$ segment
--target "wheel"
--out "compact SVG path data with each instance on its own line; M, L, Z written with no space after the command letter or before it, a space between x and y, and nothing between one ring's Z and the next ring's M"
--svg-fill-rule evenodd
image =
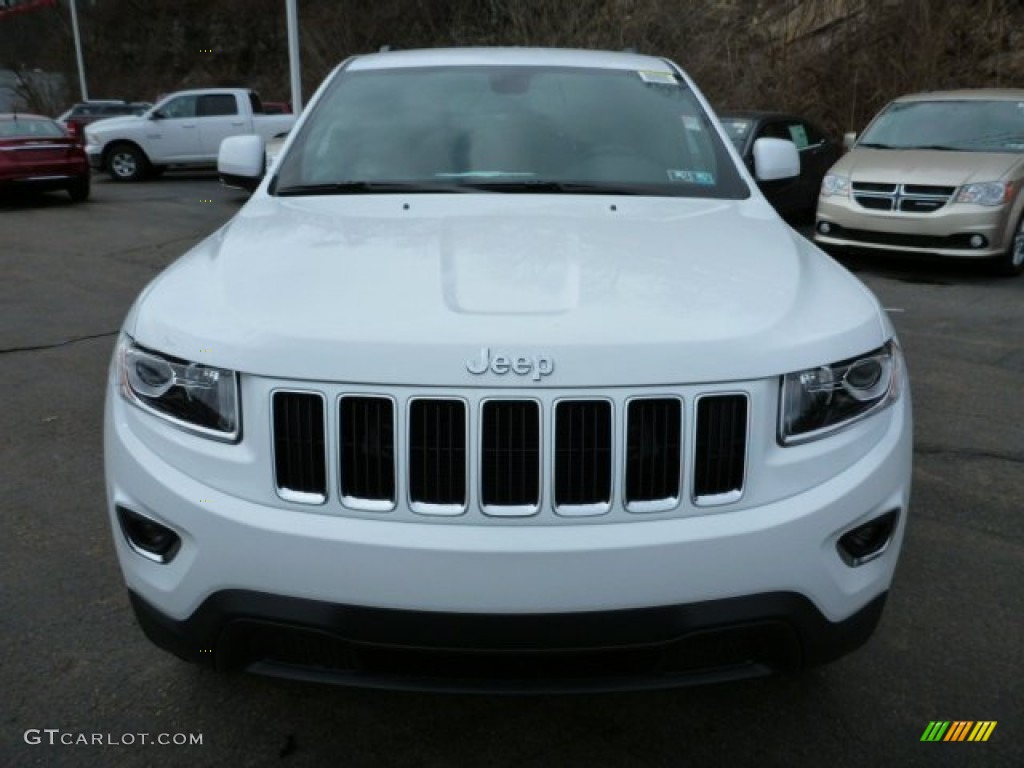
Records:
M106 165L112 179L116 181L127 182L141 180L148 172L149 164L145 154L135 146L121 143L116 145L109 150Z
M73 202L82 202L88 199L90 192L90 177L88 175L76 180L67 187L67 191L70 197Z
M1017 224L1014 236L1006 252L1001 256L993 260L991 266L993 271L996 275L1008 277L1018 275L1024 270L1024 215L1023 213Z

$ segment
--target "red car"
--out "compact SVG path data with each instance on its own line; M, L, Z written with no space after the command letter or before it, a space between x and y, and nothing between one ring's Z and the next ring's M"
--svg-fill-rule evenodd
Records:
M85 201L90 194L90 169L84 149L54 119L36 115L15 113L11 114L0 114L0 190L19 189L48 190L65 189L73 201Z

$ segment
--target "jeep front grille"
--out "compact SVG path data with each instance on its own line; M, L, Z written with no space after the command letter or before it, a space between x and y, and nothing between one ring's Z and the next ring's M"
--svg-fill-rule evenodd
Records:
M694 498L697 505L714 505L734 502L741 496L744 482L747 435L747 396L742 394L702 396L697 400L697 416L694 469Z
M341 496L347 505L367 510L384 511L393 508L395 501L394 412L393 400L385 397L343 396L339 405L339 439L340 453L339 476Z
M278 391L273 394L274 460L278 494L286 500L307 503L322 504L327 498L327 481L324 413L324 398L320 393Z
M734 503L745 493L750 395L744 393L603 397L552 396L516 397L502 391L471 397L415 394L327 393L276 390L272 394L274 467L278 495L291 502L322 505L335 488L341 506L349 510L434 516L480 515L511 518L550 514L561 517L664 512L683 506L700 507ZM337 433L327 440L326 423L333 423Z
M565 400L555 404L554 480L553 501L560 514L597 514L607 511L612 497L612 453L613 437L612 404L603 400L579 401Z
M409 473L409 499L416 511L434 514L459 514L464 511L467 500L467 439L466 406L465 401L453 399L415 399L410 402L409 415L408 469Z
M485 400L482 407L480 492L483 508L492 514L532 514L539 507L541 487L540 448L541 428L539 403L531 400Z
M658 511L674 507L679 502L682 458L682 404L678 398L644 398L631 400L628 405L626 435L625 503L629 511Z

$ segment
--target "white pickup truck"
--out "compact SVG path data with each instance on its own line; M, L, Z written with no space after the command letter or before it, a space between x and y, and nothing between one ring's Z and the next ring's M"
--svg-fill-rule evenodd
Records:
M295 115L263 115L259 96L248 89L212 88L172 93L162 99L150 110L139 116L125 116L94 122L85 131L87 153L93 168L107 171L116 181L136 181L170 166L215 166L221 141L230 136L256 134L267 140L286 134L294 123Z

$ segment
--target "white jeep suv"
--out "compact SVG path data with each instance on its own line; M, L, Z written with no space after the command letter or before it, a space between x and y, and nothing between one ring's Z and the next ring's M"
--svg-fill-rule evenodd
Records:
M270 172L239 214L146 287L126 318L111 369L104 424L108 503L116 547L138 621L153 642L191 662L351 684L419 688L602 690L727 679L828 661L863 644L880 618L906 525L911 471L911 410L903 359L888 316L860 282L781 221L760 193L693 82L669 60L634 54L560 50L464 49L380 53L348 59L320 87ZM256 180L265 172L262 139L240 136L221 147L221 172ZM762 138L754 150L758 178L794 175L800 163L790 142Z

